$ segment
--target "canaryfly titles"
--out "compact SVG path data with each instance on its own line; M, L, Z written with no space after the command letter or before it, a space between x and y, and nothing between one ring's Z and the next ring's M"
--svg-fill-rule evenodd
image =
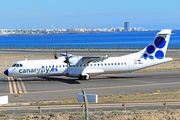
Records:
M36 68L34 69L19 69L19 73L35 73L39 74L40 73L45 73L56 72L59 70L56 68L38 68L40 69Z

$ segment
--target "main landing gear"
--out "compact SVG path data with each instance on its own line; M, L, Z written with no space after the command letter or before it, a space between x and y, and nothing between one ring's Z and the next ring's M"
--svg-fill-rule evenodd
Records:
M78 78L80 80L89 80L90 78L90 76L88 75L79 75Z

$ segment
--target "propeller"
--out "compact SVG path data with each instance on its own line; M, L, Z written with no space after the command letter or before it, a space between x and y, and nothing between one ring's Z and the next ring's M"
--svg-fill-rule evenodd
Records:
M53 52L55 60L56 59L58 59L56 50L55 52Z
M65 58L64 62L67 63L68 66L70 66L69 59L69 57L67 53L67 49L66 51Z

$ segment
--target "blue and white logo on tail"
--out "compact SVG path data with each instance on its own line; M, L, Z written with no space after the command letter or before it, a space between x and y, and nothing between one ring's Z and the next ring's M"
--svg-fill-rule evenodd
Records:
M170 37L171 33L171 30L169 29L164 29L157 33L155 39L148 45L142 50L136 53L130 54L125 57L132 58L134 59L134 69L138 69L145 68L150 66L159 64L171 61L173 59L171 58L165 58L166 53L169 42Z
M143 53L141 57L141 58L148 59L152 59L150 60L157 59L163 59L165 56L169 41L171 33L171 30L167 29L163 30L162 30L158 33L157 34L153 42L149 44L146 48L143 49Z

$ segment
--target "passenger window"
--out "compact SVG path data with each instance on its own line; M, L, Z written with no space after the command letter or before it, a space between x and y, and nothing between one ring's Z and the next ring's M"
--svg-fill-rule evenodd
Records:
M116 63L115 64L116 66Z
M120 65L120 63L117 64Z
M110 65L110 63L107 64Z
M106 67L106 62L105 65Z
M49 67L50 68L51 68L50 64Z
M113 65L113 63L110 64Z
M65 67L64 64L63 67Z
M91 66L93 65L91 64L90 64Z
M100 65L103 66L103 63Z
M99 64L98 65L99 67Z
M123 65L123 63L120 64Z
M61 67L61 65L58 66Z
M82 67L82 65L79 66Z
M126 61L124 64L126 65Z
M58 65L56 65L56 68L58 68Z
M96 64L93 65L96 66Z
M84 66L86 66L85 63Z
M41 67L44 68L44 66Z

